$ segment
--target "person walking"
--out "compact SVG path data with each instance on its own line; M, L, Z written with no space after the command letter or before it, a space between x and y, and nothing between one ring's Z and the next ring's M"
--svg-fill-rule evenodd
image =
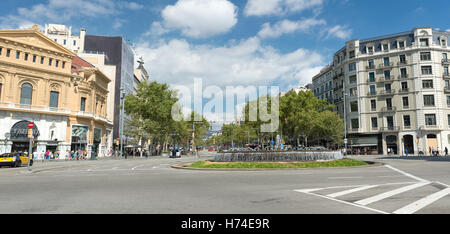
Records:
M406 147L405 150L405 155L408 156L408 151Z

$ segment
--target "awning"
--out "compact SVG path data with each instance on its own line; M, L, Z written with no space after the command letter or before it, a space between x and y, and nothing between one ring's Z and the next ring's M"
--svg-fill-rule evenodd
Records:
M378 146L378 144L359 144L355 145L350 145L350 147L369 147Z
M356 138L349 138L349 140L348 142L350 146L360 147L369 146L377 146L378 144L378 136L373 136L373 135L371 136L360 136Z

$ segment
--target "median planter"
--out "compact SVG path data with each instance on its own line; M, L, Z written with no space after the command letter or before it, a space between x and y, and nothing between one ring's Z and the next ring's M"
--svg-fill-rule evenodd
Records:
M304 162L225 162L203 161L199 161L194 163L181 165L173 165L172 168L182 169L205 170L229 170L233 171L238 170L271 170L294 169L301 169L324 168L343 168L356 167L375 166L370 163L354 159L344 159L340 160L326 161Z
M283 151L264 151L260 152L256 151L251 151L247 152L229 152L219 153L215 156L213 161L218 162L303 162L323 160L338 160L343 159L343 154L339 151L291 151L287 152Z

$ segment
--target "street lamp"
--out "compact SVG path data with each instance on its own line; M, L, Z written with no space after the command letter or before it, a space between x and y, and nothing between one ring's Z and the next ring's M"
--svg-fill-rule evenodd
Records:
M346 97L349 95L345 92L345 88L344 90L344 94L343 92L344 98L344 136L345 152L345 156L347 153L347 146L348 142L347 135L347 119L346 108L347 110L346 101ZM345 86L345 81L344 84Z
M121 117L120 131L120 142L121 140L120 149L120 156L122 160L123 154L123 150L124 138L124 134L123 132L124 128L123 123L124 125L124 113L125 95L123 87L122 89L121 87L120 91L122 107L121 112Z

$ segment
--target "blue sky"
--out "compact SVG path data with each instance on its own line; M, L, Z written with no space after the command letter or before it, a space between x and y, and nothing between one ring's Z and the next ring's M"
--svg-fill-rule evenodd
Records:
M49 23L71 25L77 34L82 26L86 28L88 34L117 36L122 35L133 44L138 57L143 57L152 79L174 85L192 86L193 79L202 78L204 86L214 85L222 88L226 86L277 85L283 91L311 82L311 78L325 65L329 63L334 52L343 47L346 41L356 38L362 39L400 32L408 31L415 27L430 26L444 31L450 29L448 14L450 10L450 2L445 0L379 0L375 1L361 0L147 0L74 0L70 1L64 0L2 0L0 11L0 28L10 28L29 27L33 24L44 25Z

